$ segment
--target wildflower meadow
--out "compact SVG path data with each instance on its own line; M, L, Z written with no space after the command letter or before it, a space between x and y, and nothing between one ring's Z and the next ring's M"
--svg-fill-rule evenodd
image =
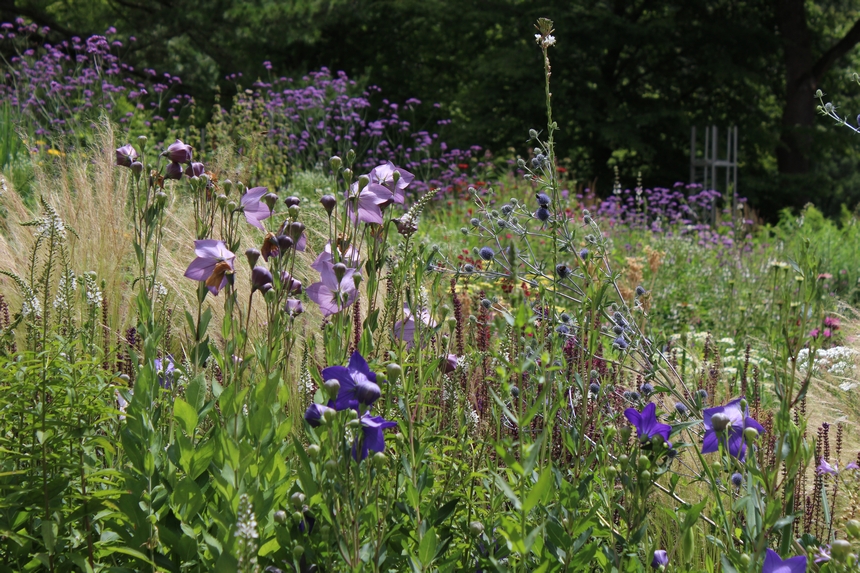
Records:
M674 180L653 188L616 186L607 198L573 177L571 163L556 155L552 61L558 47L553 22L541 17L524 45L546 105L546 123L522 126L523 148L497 154L477 145L462 150L445 144L446 116L420 126L412 112L433 102L387 100L384 91L325 68L301 77L227 78L241 87L219 101L204 127L194 121L196 102L181 91L181 74L122 64L129 41L109 34L25 51L3 63L0 203L0 572L102 572L628 572L821 573L860 571L860 317L860 226L855 212L829 220L812 204L766 225L743 196ZM2 24L0 42L16 42L41 30L24 20Z

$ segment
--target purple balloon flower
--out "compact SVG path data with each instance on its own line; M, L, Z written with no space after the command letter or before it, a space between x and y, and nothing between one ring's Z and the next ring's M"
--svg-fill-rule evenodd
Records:
M185 171L185 175L189 177L200 176L205 172L204 164L199 162L193 162L188 165Z
M182 166L178 163L172 162L167 165L164 177L169 180L177 180L181 179L183 173Z
M666 566L668 563L668 556L666 550L654 550L651 566L656 569L662 566Z
M321 425L323 417L327 411L333 411L333 409L324 405L313 403L310 404L305 413L304 418L312 427L318 427Z
M166 151L161 154L167 156L170 161L176 163L190 163L192 160L192 146L185 144L180 140L178 138L174 143L170 145Z
M357 269L360 265L360 256L358 251L351 246L347 248L345 254L338 251L339 261L334 261L333 257L331 244L327 243L323 251L311 265L311 267L319 272L326 266L331 266L337 262L342 262L348 267Z
M116 149L116 165L130 168L132 163L138 158L138 153L130 143Z
M357 212L358 221L366 223L383 224L382 212L380 206L385 204L393 194L387 188L376 183L370 183L359 192L358 186L358 182L354 182L350 187L346 194L348 212L351 218L355 221Z
M641 412L633 408L629 408L625 410L624 415L637 430L637 436L641 439L645 438L650 439L659 434L667 443L671 430L671 426L657 422L656 413L656 405L653 403L648 403Z
M339 411L351 408L357 410L360 404L369 407L378 399L381 393L380 389L376 382L377 378L375 373L370 370L369 365L357 350L352 355L347 367L341 366L330 366L322 370L322 376L324 380L336 379L340 386L334 407Z
M241 197L240 202L246 219L248 223L264 231L266 230L260 221L272 216L272 210L262 201L262 197L268 193L268 189L264 187L257 187L251 189Z
M746 446L743 433L746 428L753 428L762 434L766 430L756 421L749 416L748 408L741 409L741 397L723 406L708 408L703 411L703 419L706 430L702 449L702 453L710 453L719 451L720 435L725 431L727 435L727 447L731 456L736 457L741 461L745 460ZM728 419L724 429L718 426L724 421L721 417L716 428L712 418L718 414Z
M300 295L303 291L303 285L299 280L291 276L289 272L285 271L282 271L280 276L281 286L289 295Z
M390 191L391 195L387 200L385 204L393 203L403 204L405 201L405 188L413 181L415 176L401 168L396 167L393 163L389 162L378 166L371 170L370 177L372 183L377 183ZM399 172L399 178L395 181L395 172Z
M765 558L762 573L805 573L807 566L807 557L802 555L782 560L776 552L768 547Z
M259 290L266 292L272 288L273 281L273 277L270 271L265 267L259 266L255 266L252 270L251 282L252 288L252 292Z
M321 265L320 273L321 281L310 285L307 289L307 296L319 306L324 316L329 316L337 313L353 304L357 296L357 291L354 279L356 269L346 269L341 279L337 278L332 264Z
M304 312L302 303L299 299L290 298L286 300L284 311L291 315L295 317Z
M218 292L227 285L228 275L233 273L235 256L222 241L209 239L195 241L195 250L196 258L189 266L184 276L193 280L204 282L212 294L217 296Z
M379 416L371 416L366 412L360 419L362 432L361 449L361 454L359 458L357 455L356 446L353 447L353 457L357 460L363 460L368 457L369 451L376 453L385 451L384 430L396 426L396 422L386 420Z
M413 347L416 328L416 323L415 318L408 306L404 305L404 319L395 322L394 327L394 335L407 343L407 348ZM423 308L419 310L418 315L425 328L434 328L437 324L431 317L427 309Z
M154 364L160 386L166 389L171 389L175 374L175 365L172 357L168 355L163 359L157 358L154 360Z

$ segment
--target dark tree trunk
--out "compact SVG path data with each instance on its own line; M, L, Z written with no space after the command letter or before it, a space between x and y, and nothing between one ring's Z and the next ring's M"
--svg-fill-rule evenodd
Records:
M810 167L807 153L812 143L812 131L816 118L816 101L814 96L823 75L839 57L843 56L860 41L860 21L856 22L847 34L817 59L813 56L812 36L807 23L803 0L776 0L776 17L783 48L786 87L780 144L777 150L778 169L781 175L799 175L807 173Z

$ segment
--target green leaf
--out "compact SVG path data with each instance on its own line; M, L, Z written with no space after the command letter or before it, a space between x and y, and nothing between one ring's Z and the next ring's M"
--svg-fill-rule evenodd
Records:
M553 480L553 472L548 468L543 471L538 480L531 489L522 505L523 511L528 512L538 504L548 492Z
M196 428L198 421L197 410L181 398L177 397L174 403L174 417L187 435L192 436Z
M426 531L420 543L418 558L425 567L431 563L435 557L437 545L437 539L435 531L435 528L432 527Z
M496 484L509 499L513 504L515 509L518 511L522 508L521 502L514 491L502 476L492 471L492 474Z

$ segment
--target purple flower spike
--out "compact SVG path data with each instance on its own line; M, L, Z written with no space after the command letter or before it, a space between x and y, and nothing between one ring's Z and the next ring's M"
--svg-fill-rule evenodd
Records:
M128 167L130 168L132 163L138 158L138 153L130 143L116 149L116 164L119 166Z
M671 430L671 426L657 422L656 413L656 405L653 403L648 403L641 412L633 408L629 408L625 410L624 415L637 430L637 436L641 439L646 438L649 440L659 434L667 443Z
M232 274L235 255L227 249L226 245L221 241L210 239L195 241L195 250L196 258L189 266L184 276L193 280L204 282L212 294L217 296L218 292L227 284L228 274Z
M336 410L354 409L358 411L360 403L369 407L380 397L380 389L376 382L376 374L371 371L367 363L360 353L356 351L352 355L347 367L339 366L330 366L322 370L322 376L324 380L335 379L341 385L334 405Z
M359 192L358 187L358 182L352 184L346 195L349 216L355 221L356 215L360 222L376 224L383 224L382 212L380 206L386 204L392 194L386 187L372 182Z
M167 156L170 161L176 163L190 163L192 160L192 146L185 144L180 140L178 138L174 143L170 145L163 155Z
M741 461L745 461L746 443L743 436L745 428L753 428L760 433L764 433L765 429L756 421L749 416L748 408L741 409L741 397L723 406L705 409L703 413L703 419L706 430L701 453L710 453L719 451L720 438L724 431L727 436L727 447L731 456L735 457ZM728 423L725 428L719 432L715 428L711 418L718 414L727 417Z
M782 560L776 552L768 547L765 558L762 573L805 573L807 568L807 557L803 555Z
M364 460L368 455L370 451L376 453L385 451L384 430L396 426L396 422L386 420L379 416L371 416L366 412L360 419L363 437L361 447L361 453L360 457L357 456L356 447L353 448L353 455L356 460Z
M371 170L370 175L371 182L377 183L390 191L391 197L386 201L386 205L391 202L401 204L405 203L405 188L413 181L415 176L401 168L396 167L393 163L389 162L378 166ZM394 179L394 171L399 172L399 177L395 183Z
M324 405L313 403L307 409L303 418L313 427L319 427L322 423L323 416L329 411L333 411L333 409Z
M306 289L308 297L319 306L324 316L329 316L337 313L353 304L357 296L357 291L354 279L356 269L347 269L339 281L336 276L332 264L323 264L320 271L321 281L311 285Z
M249 190L246 194L241 197L240 202L247 222L263 231L266 230L261 222L271 216L272 212L270 208L262 201L262 197L268 193L268 189L264 187L257 187Z
M651 564L652 568L657 569L661 567L661 566L665 567L668 563L668 556L666 550L655 550L653 554L653 558Z

